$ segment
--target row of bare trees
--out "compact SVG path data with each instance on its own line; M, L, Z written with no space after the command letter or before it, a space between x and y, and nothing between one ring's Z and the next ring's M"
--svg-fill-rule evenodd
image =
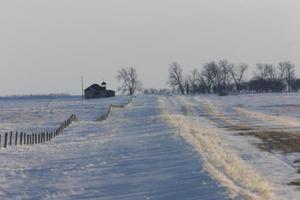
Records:
M300 79L297 79L295 72L295 65L288 61L286 62L280 62L277 66L270 64L257 64L253 75L248 82L246 81L245 74L249 67L246 63L234 64L224 59L217 62L213 61L206 63L199 69L192 70L190 74L186 75L183 72L181 65L174 61L169 67L169 78L168 82L172 89L173 90L163 89L159 90L155 89L145 89L144 94L167 94L176 93L187 94L214 93L220 95L226 95L230 93L251 92L251 93L258 92L281 92L285 91L289 92L298 91L300 88ZM123 92L132 95L138 90L141 89L141 82L139 81L136 69L131 67L132 68L123 68L118 71L117 79L121 82L121 87L118 89Z
M281 92L286 91L290 92L300 90L300 80L296 78L295 71L295 66L290 62L281 62L276 66L269 64L257 64L253 77L247 82L245 78L246 71L248 70L248 65L244 63L236 65L226 60L221 60L217 62L214 61L204 64L201 69L195 69L188 75L184 75L182 68L176 61L169 65L169 85L176 91L182 94L215 93L219 95L226 95L230 93L251 92Z

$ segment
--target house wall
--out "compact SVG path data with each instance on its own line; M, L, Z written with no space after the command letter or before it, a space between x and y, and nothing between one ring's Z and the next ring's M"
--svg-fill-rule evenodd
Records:
M110 90L105 91L101 91L95 92L91 90L86 90L85 93L85 99L101 98L110 97L111 97L115 96L115 92Z

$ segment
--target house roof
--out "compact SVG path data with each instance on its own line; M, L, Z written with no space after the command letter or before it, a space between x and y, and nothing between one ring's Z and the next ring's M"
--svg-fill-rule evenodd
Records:
M83 91L89 90L96 91L101 91L106 90L106 87L103 87L97 84L94 84L92 85Z

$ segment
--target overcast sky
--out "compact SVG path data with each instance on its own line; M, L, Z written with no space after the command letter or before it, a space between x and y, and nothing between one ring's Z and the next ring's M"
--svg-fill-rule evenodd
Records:
M136 67L145 87L165 87L168 75L168 65L173 61L178 61L187 72L211 60L226 58L233 62L246 62L253 66L257 63L262 62L276 63L280 61L289 60L296 64L297 73L300 77L300 0L294 0L46 0L0 0L0 95L44 93L55 93L62 92L74 94L80 94L80 75L85 77L85 87L94 82L100 82L105 79L108 83L110 88L117 89L118 83L115 77L118 69L122 67Z

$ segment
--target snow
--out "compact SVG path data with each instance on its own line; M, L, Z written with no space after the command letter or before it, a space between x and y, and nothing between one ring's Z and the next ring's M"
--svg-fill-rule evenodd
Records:
M256 144L263 142L253 136L243 136L236 133L240 131L229 130L228 126L240 126L256 128L262 130L277 129L299 131L300 94L262 94L260 95L244 95L221 97L211 95L191 96L139 96L130 104L124 108L113 108L107 120L98 123L96 119L106 112L110 103L121 105L128 102L130 97L121 97L83 101L74 97L54 99L0 100L0 132L13 131L35 132L55 129L64 120L72 114L77 114L79 121L71 124L64 132L49 143L31 146L1 148L0 153L0 199L131 199L170 199L174 200L189 199L217 200L228 199L271 199L296 200L300 196L298 187L286 185L291 181L300 180L295 161L300 159L300 153L267 152L259 149Z
M38 98L26 99L25 100L16 98L7 100L3 99L0 99L0 133L2 134L6 132L14 131L30 133L52 131L59 126L59 124L68 118L71 114L75 114L81 120L94 120L104 114L107 108L110 103L126 103L130 97L116 97L108 99L94 100L86 100L82 101L79 97L67 97L65 98L54 98L42 99Z
M173 114L164 112L165 120L172 125L177 126L179 130L179 135L181 136L192 145L201 156L205 162L204 169L216 179L225 187L229 190L229 194L232 199L240 198L243 199L271 199L269 200L276 199L271 186L264 178L240 158L238 154L233 153L229 148L227 148L216 134L214 127L204 126L199 126L198 119L192 104L182 97L178 98L178 104L182 105L186 105L186 117L178 114ZM172 107L179 107L165 104L166 99L161 99L161 108L164 109L169 107L169 113Z
M80 118L85 120L74 123L64 131L64 134L57 137L49 143L32 146L1 149L0 154L1 161L0 166L0 199L131 199L179 199L199 199L216 200L227 199L226 190L222 187L202 169L203 161L194 151L192 147L175 134L176 130L166 125L162 120L156 97L137 97L132 103L125 108L113 108L112 113L105 122L95 122L94 112L90 112L93 117L88 116L84 108L82 113L77 110ZM109 101L102 103L94 101L99 110L105 111ZM121 103L129 100L120 98L114 103ZM52 105L61 105L61 103L51 102ZM63 105L70 105L67 101Z
M228 130L225 126L238 125L242 125L248 127L257 128L263 130L280 130L299 131L299 116L297 115L300 99L299 93L294 94L274 94L252 95L246 95L222 97L212 96L207 95L190 97L176 97L168 98L171 103L170 108L188 106L192 106L194 118L197 122L190 124L190 126L198 126L197 131L205 130L205 128L210 129L210 136L214 133L218 139L222 141L223 148L227 147L231 152L237 155L261 176L269 182L270 186L275 193L278 199L298 199L300 193L297 187L287 185L290 181L300 180L300 176L297 172L297 165L293 162L300 159L300 153L291 153L289 154L276 151L270 152L263 152L254 145L262 142L260 140L251 136L239 136L236 131ZM185 111L172 109L173 114L180 113L184 115L192 115ZM240 113L240 108L244 110ZM287 113L286 108L290 110ZM294 109L290 109L292 106Z

